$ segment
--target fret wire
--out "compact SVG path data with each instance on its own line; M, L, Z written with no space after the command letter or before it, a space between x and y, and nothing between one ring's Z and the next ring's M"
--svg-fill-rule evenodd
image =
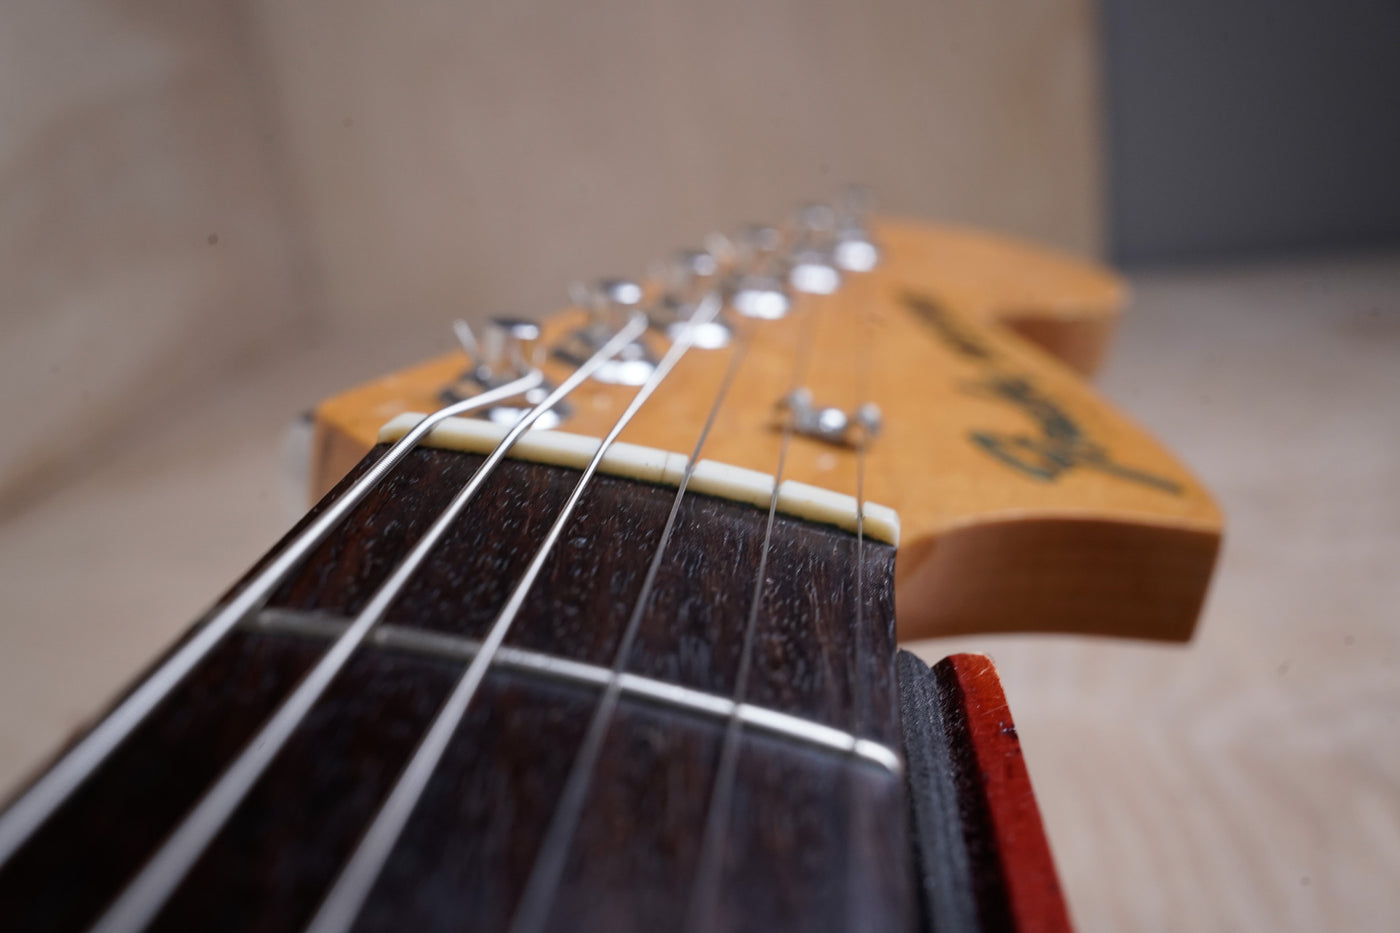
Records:
M693 343L695 328L684 329L599 445L524 574L484 638L480 650L459 679L375 818L309 925L308 933L337 933L348 929L353 923L466 712L535 581L608 449ZM713 293L706 297L692 319L700 323L714 316L721 304Z
M154 918L204 850L306 716L421 563L513 445L535 421L586 380L599 367L642 334L648 323L640 313L513 427L375 593L351 626L340 636L242 751L94 926L95 933L125 933L143 928Z
M714 927L713 914L718 902L720 871L737 765L742 722L736 715L731 715L727 721L714 785L708 802L699 858L687 913L686 930L703 933ZM752 600L745 628L733 700L741 704L746 694L752 655L752 642L756 630L766 578L766 571L779 494L788 453L795 430L795 419L790 412L784 426ZM812 352L819 301L809 297L807 302L818 307L809 307L794 367L793 391L804 386Z
M378 461L241 589L227 604L212 613L182 645L75 745L0 816L0 867L5 863L217 645L231 629L265 602L278 585L434 426L446 418L508 401L539 385L544 377L536 370L519 379L454 404L429 415L382 455Z
M723 722L736 710L746 727L812 747L848 756L893 775L902 774L902 763L893 748L824 723L750 703L735 704L730 698L642 675L625 672L618 679L621 695L638 701ZM494 663L500 669L552 679L578 686L606 689L612 680L613 669L549 653L501 645ZM375 646L434 658L469 662L481 650L479 641L445 633L385 623L376 627L366 641ZM265 610L243 626L251 630L281 632L308 637L335 639L351 621L271 610Z
M602 752L603 743L624 689L624 672L687 488L714 423L748 349L748 338L753 325L747 324L742 330L674 496L667 520L617 650L605 689L595 709L536 857L510 928L511 933L537 933L546 923L565 867L573 836L582 813L585 799Z

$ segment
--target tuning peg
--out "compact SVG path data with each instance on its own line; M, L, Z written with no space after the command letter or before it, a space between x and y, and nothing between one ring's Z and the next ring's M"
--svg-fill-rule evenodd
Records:
M668 295L676 296L685 294L694 303L713 286L713 281L719 270L719 265L715 256L704 250L684 250L679 252L667 266L664 277Z
M746 227L739 234L735 243L736 263L748 272L756 274L770 269L779 259L784 240L782 232L774 226L754 224Z
M541 362L541 327L533 321L510 317L495 317L488 320L479 338L465 321L459 319L452 324L456 335L473 365L453 383L442 390L440 397L446 405L513 381L537 369ZM534 405L543 400L553 389L551 382L545 381L524 394L522 402L497 405L479 413L480 417L506 425L513 425ZM571 415L571 408L566 402L559 402L535 422L539 429L555 428Z
M641 309L644 294L640 284L626 279L603 279L590 288L576 285L570 287L571 300L588 313L588 324L568 336L553 352L556 357L572 365L579 366L601 347ZM628 345L613 358L595 371L593 378L603 382L625 385L642 385L655 369L656 362L645 344L638 341Z
M781 231L772 226L752 225L742 230L735 242L735 272L728 289L730 305L739 313L751 317L772 320L781 318L787 314L791 306L781 253L783 238Z
M732 334L730 327L718 319L695 325L691 320L703 300L716 290L719 264L715 256L704 250L686 250L677 254L660 275L663 292L651 314L653 324L666 333L674 341L687 331L694 347L705 349L714 349L728 345Z
M538 367L541 329L535 322L510 317L495 317L488 322L481 344L481 357L477 363L486 369L492 379L506 382L524 375Z
M460 319L454 322L454 331L465 352L471 357L474 367L473 376L481 386L490 387L510 382L538 368L539 356L540 326L532 321L509 317L496 317L489 319L479 340L467 322Z
M688 319L707 294L714 290L719 269L718 263L713 255L703 250L685 250L678 253L663 268L660 275L662 293L657 309L664 315L668 314L677 319Z
M615 332L639 309L643 299L643 292L639 283L626 279L601 279L591 288L571 289L573 299L589 313L591 325L601 334L610 334Z

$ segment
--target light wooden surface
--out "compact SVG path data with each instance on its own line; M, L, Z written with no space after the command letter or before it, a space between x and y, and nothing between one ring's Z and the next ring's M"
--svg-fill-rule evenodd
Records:
M992 630L1074 631L1172 639L1190 637L1214 562L1222 520L1210 496L1164 448L1085 385L1081 376L997 324L1008 316L1041 328L1086 366L1097 358L1125 295L1121 281L1101 268L989 234L890 221L875 229L885 257L874 273L850 276L833 296L796 296L792 313L777 322L736 318L735 340L723 350L691 350L623 432L620 440L689 455L733 366L733 376L700 455L710 460L774 475L784 448L778 404L797 385L809 390L816 404L850 412L871 401L883 411L883 426L864 457L863 496L899 512L902 532L898 562L898 622L903 639ZM369 448L385 419L401 412L433 410L443 389L469 364L457 354L346 392L318 406L319 487L326 488ZM800 436L787 447L782 477L855 496L860 459L851 448ZM590 382L575 393L565 431L596 437L604 435L635 394L635 389ZM579 311L547 320L542 344L553 347L581 322ZM551 358L545 370L558 383L572 370Z
M926 658L969 649L991 652L1003 676L1074 919L1085 931L1392 930L1400 927L1400 671L1400 418L1400 253L1385 257L1132 277L1136 296L1100 388L1196 467L1231 518L1220 570L1195 640L1185 647L1044 636L959 637L920 644ZM285 424L301 407L347 383L422 357L424 345L450 346L446 329L399 346L340 343L301 348L280 362L244 370L215 394L176 399L80 483L0 523L0 785L10 787L174 637L292 521L296 495L284 489L279 450Z

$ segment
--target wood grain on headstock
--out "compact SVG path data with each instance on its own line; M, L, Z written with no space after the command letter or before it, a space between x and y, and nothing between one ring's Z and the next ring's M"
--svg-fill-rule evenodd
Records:
M1218 551L1221 518L1209 495L1159 444L1087 388L1081 377L1098 363L1126 293L1121 281L1103 270L993 235L886 220L875 228L885 259L875 272L850 278L833 297L801 297L793 313L779 322L740 321L741 338L724 350L692 351L622 435L626 442L690 453L736 347L746 344L746 356L701 456L770 473L777 468L781 420L775 404L792 388L801 347L810 346L810 367L802 381L818 404L848 410L872 400L884 413L884 430L868 449L863 496L899 510L904 530L898 562L898 623L902 639L987 630L1073 631L1170 639L1190 637ZM379 425L401 411L435 409L440 391L461 375L466 359L454 352L328 400L318 408L314 491L325 490L373 444ZM854 495L857 459L852 450L799 437L789 451L784 477ZM590 382L570 398L575 412L563 428L576 433L603 435L634 391ZM545 344L552 345L580 322L579 312L566 312L545 321ZM545 368L556 380L564 371L552 360Z

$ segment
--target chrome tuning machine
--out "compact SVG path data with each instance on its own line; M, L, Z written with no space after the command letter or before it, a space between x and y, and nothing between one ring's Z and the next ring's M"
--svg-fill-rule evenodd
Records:
M457 381L441 391L440 398L447 405L511 382L537 369L540 361L540 326L533 321L508 317L494 317L487 321L479 337L464 320L454 322L454 331L464 350L472 360L472 364ZM503 425L513 425L528 411L547 397L554 387L547 381L524 393L519 404L502 404L482 411L480 416ZM570 415L570 408L562 401L536 420L535 427L545 429L556 427Z
M581 366L614 336L643 305L643 289L634 281L608 278L591 287L576 285L570 288L571 301L589 314L587 322L569 335L552 351L555 357L573 366ZM594 373L594 378L602 382L621 385L639 386L645 383L655 369L658 362L643 342L636 341L626 347Z

